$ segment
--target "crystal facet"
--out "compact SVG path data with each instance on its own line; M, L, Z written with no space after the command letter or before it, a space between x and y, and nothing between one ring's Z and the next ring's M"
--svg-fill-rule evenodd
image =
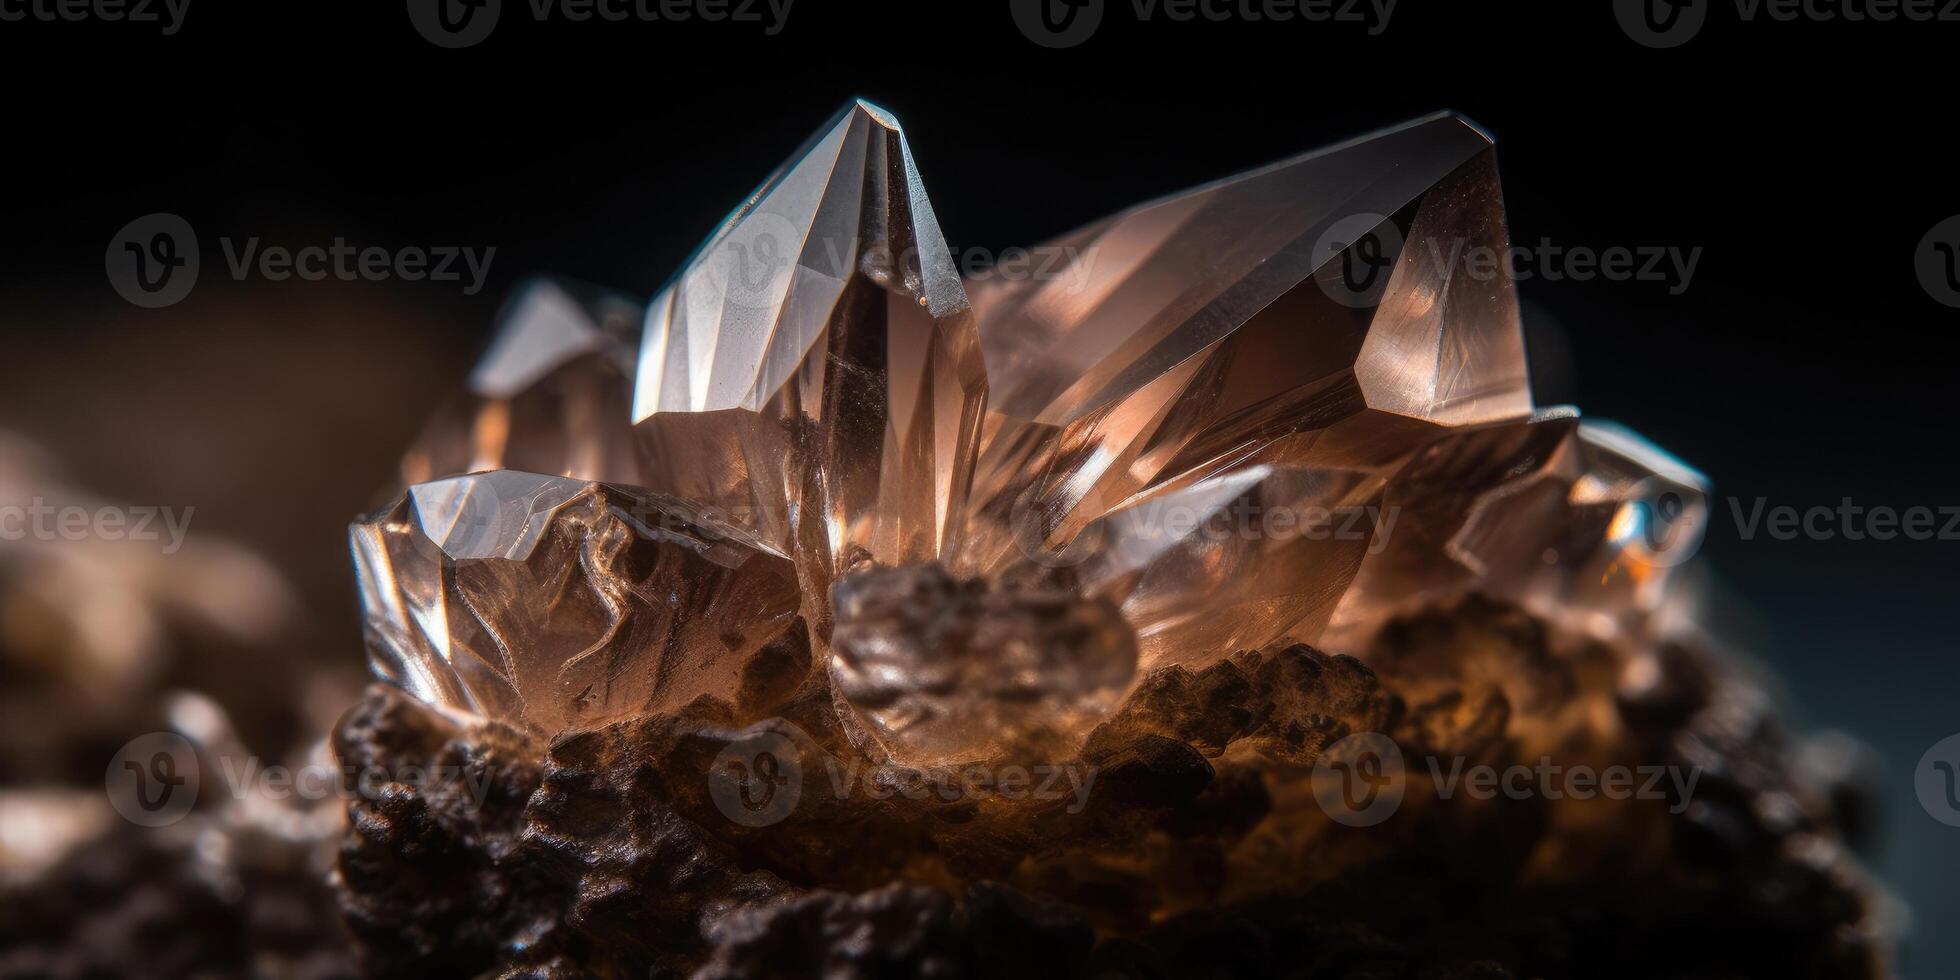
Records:
M657 486L729 513L776 551L795 557L818 619L829 582L863 561L889 566L944 557L956 545L987 388L969 303L897 122L881 109L859 101L819 134L725 223L649 309L632 412Z
M1145 669L1170 662L1200 667L1240 650L1260 648L1294 631L1313 630L1326 623L1373 541L1381 511L1382 479L1363 471L1268 462L1220 467L1179 477L1138 501L1098 519L1059 557L1083 561L1080 574L1088 593L1119 601L1126 619L1137 629Z
M1447 554L1473 571L1482 589L1591 632L1609 635L1637 627L1660 607L1675 569L1697 552L1707 524L1707 480L1701 474L1624 427L1600 420L1578 424L1562 439L1539 470L1492 489L1476 501L1458 534L1447 544Z
M1351 485L1359 472L1384 477L1418 448L1455 427L1527 417L1531 408L1514 290L1502 269L1475 275L1470 256L1502 253L1507 243L1489 138L1459 117L1440 116L1243 175L1117 215L1047 246L1076 264L1067 274L1020 281L990 280L973 288L994 408L975 484L975 518L963 556L971 569L999 569L1030 549L1066 550L1086 528L1113 511L1138 508L1163 489L1192 483L1194 473L1245 473L1262 462L1280 466L1300 485ZM1264 614L1301 618L1254 629L1239 640L1308 633L1327 620L1367 546L1365 541L1338 560L1203 563L1211 588L1293 598L1266 606ZM1174 639L1147 644L1147 661L1166 655L1202 662L1229 653L1200 646L1176 654ZM1335 492L1342 507L1366 509L1366 500Z
M506 303L495 340L470 377L467 394L439 413L401 463L404 485L501 468L555 474L580 480L642 483L627 417L642 306L626 297L559 280L537 279L527 283Z
M1428 444L1389 478L1384 494L1384 512L1394 515L1392 529L1378 539L1342 598L1325 631L1317 635L1310 629L1294 630L1294 638L1347 650L1364 650L1373 631L1392 616L1416 610L1478 585L1478 571L1451 554L1450 546L1485 496L1540 472L1579 424L1574 410L1553 407L1526 421L1469 428Z
M731 696L750 657L791 628L800 595L790 563L757 547L736 530L708 523L676 500L624 487L504 470L414 485L391 509L353 526L350 534L376 674L436 706L522 724L547 732L592 727L654 711L672 710L702 695Z

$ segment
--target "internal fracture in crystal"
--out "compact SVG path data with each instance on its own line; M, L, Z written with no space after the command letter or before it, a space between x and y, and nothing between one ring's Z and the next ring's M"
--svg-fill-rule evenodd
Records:
M735 692L749 659L791 628L800 596L790 562L755 545L738 529L715 525L680 501L632 488L502 470L416 485L386 511L353 526L352 540L375 673L439 707L520 723L544 732L591 727L681 706L697 697Z

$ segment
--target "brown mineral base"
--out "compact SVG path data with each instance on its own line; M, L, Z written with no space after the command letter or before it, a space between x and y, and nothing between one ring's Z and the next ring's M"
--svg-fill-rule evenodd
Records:
M462 728L390 688L377 685L336 734L343 757L384 767L450 765L489 777L488 805L472 814L457 785L361 801L339 860L344 903L371 975L802 977L1410 977L1884 977L1891 970L1877 902L1841 838L1857 821L1857 797L1811 779L1796 761L1804 747L1771 719L1760 691L1694 648L1669 647L1637 690L1623 681L1607 648L1561 649L1540 621L1514 607L1473 596L1391 623L1363 663L1298 645L1239 652L1197 672L1173 665L1152 671L1074 760L1101 773L1086 810L1056 801L833 798L822 786L846 759L873 781L907 776L865 757L838 723L823 674L765 706L771 730L796 731L806 792L781 823L750 829L731 821L711 797L710 768L745 720L727 702L706 697L681 710L540 743L501 724ZM1440 799L1413 763L1400 813L1376 827L1348 827L1329 819L1308 787L1322 747L1361 730L1387 733L1408 752L1530 767L1544 751L1601 765L1708 765L1688 808L1673 800Z

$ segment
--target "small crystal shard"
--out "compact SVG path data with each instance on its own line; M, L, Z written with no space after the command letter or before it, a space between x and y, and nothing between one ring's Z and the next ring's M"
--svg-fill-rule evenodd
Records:
M502 468L560 475L573 479L641 483L628 417L642 306L625 297L559 280L535 279L523 286L504 307L495 341L470 376L467 395L443 409L403 460L400 471L405 485Z
M919 763L981 760L1011 746L1036 752L1071 749L1126 689L1137 664L1136 638L1112 602L1083 598L1063 581L1039 575L1014 576L1001 583L955 579L937 564L861 570L836 583L832 673L839 695L856 710L896 760Z
M829 581L863 560L894 566L950 554L960 528L985 396L985 375L966 295L896 120L877 107L858 101L737 210L653 305L646 323L633 414L656 486L718 509L797 562L819 618Z
M1707 525L1707 478L1630 430L1608 422L1586 420L1566 434L1540 469L1489 491L1475 502L1460 531L1447 545L1448 555L1473 570L1482 589L1595 633L1634 629L1661 606L1674 570L1696 553Z
M750 657L791 627L800 597L791 563L756 546L738 530L709 523L678 501L634 489L516 471L497 471L415 485L392 508L350 529L373 667L378 675L437 707L551 731L592 727L654 711L672 710L702 695L731 698Z

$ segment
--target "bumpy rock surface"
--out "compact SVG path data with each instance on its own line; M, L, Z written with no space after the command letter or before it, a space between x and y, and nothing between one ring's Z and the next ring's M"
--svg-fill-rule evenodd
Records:
M80 849L27 888L0 891L0 978L235 978L274 976L301 980L355 977L355 952L334 913L334 892L302 861L280 860L300 856L272 842L256 842L261 853L248 858L237 851L254 843L226 835L196 815L167 833L126 826Z
M344 905L371 975L837 978L934 977L1881 977L1890 970L1883 906L1846 849L1865 805L1849 785L1811 777L1813 747L1779 730L1758 688L1685 645L1635 664L1597 644L1560 638L1517 608L1473 597L1396 621L1361 661L1296 645L1241 652L1198 672L1171 666L1149 673L1073 759L1026 772L910 769L873 756L817 670L758 723L709 698L674 713L537 743L499 726L462 727L381 686L339 726L338 750L356 764L434 768L456 778L417 790L405 782L357 802L339 866ZM1428 759L1480 765L1686 766L1702 773L1690 796L1623 800L1447 796ZM1390 735L1408 757L1407 798L1392 819L1371 828L1339 825L1314 802L1312 768L1328 745L1364 731Z

